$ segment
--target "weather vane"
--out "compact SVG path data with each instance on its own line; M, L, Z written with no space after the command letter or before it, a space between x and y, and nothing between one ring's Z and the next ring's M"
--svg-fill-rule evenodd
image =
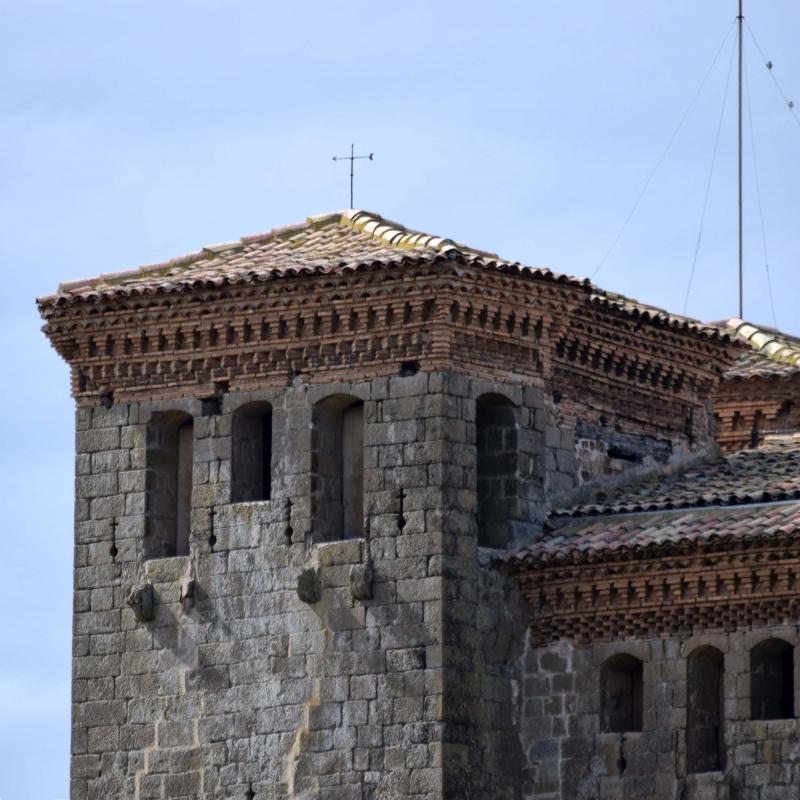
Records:
M354 150L354 144L351 144L351 151L349 156L334 156L332 161L339 161L350 160L350 208L354 207L353 193L354 175L354 161L363 159L374 160L374 154L372 153L365 155L355 155Z

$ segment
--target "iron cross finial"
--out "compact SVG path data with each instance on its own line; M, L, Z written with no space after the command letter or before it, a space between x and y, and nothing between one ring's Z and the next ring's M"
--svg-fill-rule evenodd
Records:
M354 208L354 194L353 190L354 180L354 161L357 160L366 159L372 161L374 160L374 153L370 153L367 155L355 155L354 148L354 144L351 144L351 151L349 156L334 156L332 160L335 161L350 160L350 208Z

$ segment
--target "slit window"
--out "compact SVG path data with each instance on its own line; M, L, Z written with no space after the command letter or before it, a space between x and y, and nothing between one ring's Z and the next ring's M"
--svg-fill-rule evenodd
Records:
M687 768L690 773L717 771L724 769L723 755L724 661L723 653L711 646L699 648L690 654L687 667L688 712L687 727Z
M794 648L788 643L779 639L769 639L752 648L750 657L751 701L751 719L756 720L790 719L794 717Z
M350 396L335 396L322 401L315 407L312 440L312 497L315 538L320 541L331 541L364 536L364 403Z
M232 454L231 503L270 500L272 488L272 407L267 403L252 403L241 407L234 412L232 422Z
M606 661L601 670L601 722L603 731L613 733L637 732L642 730L643 704L643 664L641 660L628 654L619 654Z
M757 447L762 437L763 429L763 414L761 410L757 410L755 413L751 430L750 441L750 447Z
M190 416L176 411L154 415L148 427L147 438L146 503L146 530L145 553L147 558L161 558L189 554L193 458L193 424Z

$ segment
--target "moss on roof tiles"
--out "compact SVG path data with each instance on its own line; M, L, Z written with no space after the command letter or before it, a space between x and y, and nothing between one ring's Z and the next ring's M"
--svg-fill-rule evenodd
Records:
M97 278L62 283L56 293L37 300L42 313L55 306L97 302L139 294L172 293L213 286L269 279L341 271L435 261L444 258L459 258L472 265L570 285L588 292L590 300L624 315L726 342L731 336L719 329L594 287L589 280L555 273L544 267L532 267L499 258L496 254L457 243L451 239L413 230L367 211L349 209L345 211L308 217L304 222L285 226L230 242L210 245L199 251L167 261L117 273L106 273Z
M727 370L724 377L728 380L762 378L787 378L800 373L800 339L772 328L758 326L738 318L731 318L713 324L750 347L731 368Z
M755 506L664 511L654 514L631 514L572 520L534 544L503 559L512 571L523 570L528 566L565 561L575 562L608 560L624 557L649 557L668 553L676 548L695 547L713 549L742 546L755 542L800 535L800 502L763 504Z

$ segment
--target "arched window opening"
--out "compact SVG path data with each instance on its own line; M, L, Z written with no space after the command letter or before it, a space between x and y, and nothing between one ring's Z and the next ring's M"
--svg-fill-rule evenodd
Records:
M781 405L776 415L774 428L776 432L788 432L792 430L797 426L792 421L794 406L794 402L790 400L786 400Z
M751 688L751 718L755 720L788 719L794 718L794 648L788 643L779 639L769 639L754 647L750 654Z
M687 669L688 710L687 731L687 768L690 773L700 773L724 769L723 723L724 693L724 658L722 653L714 647L700 647L689 655Z
M751 430L750 439L750 447L757 447L761 441L763 430L763 412L758 409L755 413Z
M643 693L643 664L641 660L628 654L619 654L607 660L601 670L601 725L604 732L617 733L642 731Z
M364 403L354 397L338 395L324 400L315 406L312 439L312 495L315 539L323 541L332 541L364 536Z
M167 412L154 414L147 430L146 511L146 530L145 553L147 558L160 558L189 554L193 457L193 423L190 415L179 412Z
M518 429L514 405L505 397L498 394L488 394L478 398L476 412L477 488L478 545L499 548L508 546L514 537L514 520L518 518Z
M235 503L267 500L271 497L272 471L272 407L267 402L256 402L241 407L234 412L232 422L232 449L231 502Z

